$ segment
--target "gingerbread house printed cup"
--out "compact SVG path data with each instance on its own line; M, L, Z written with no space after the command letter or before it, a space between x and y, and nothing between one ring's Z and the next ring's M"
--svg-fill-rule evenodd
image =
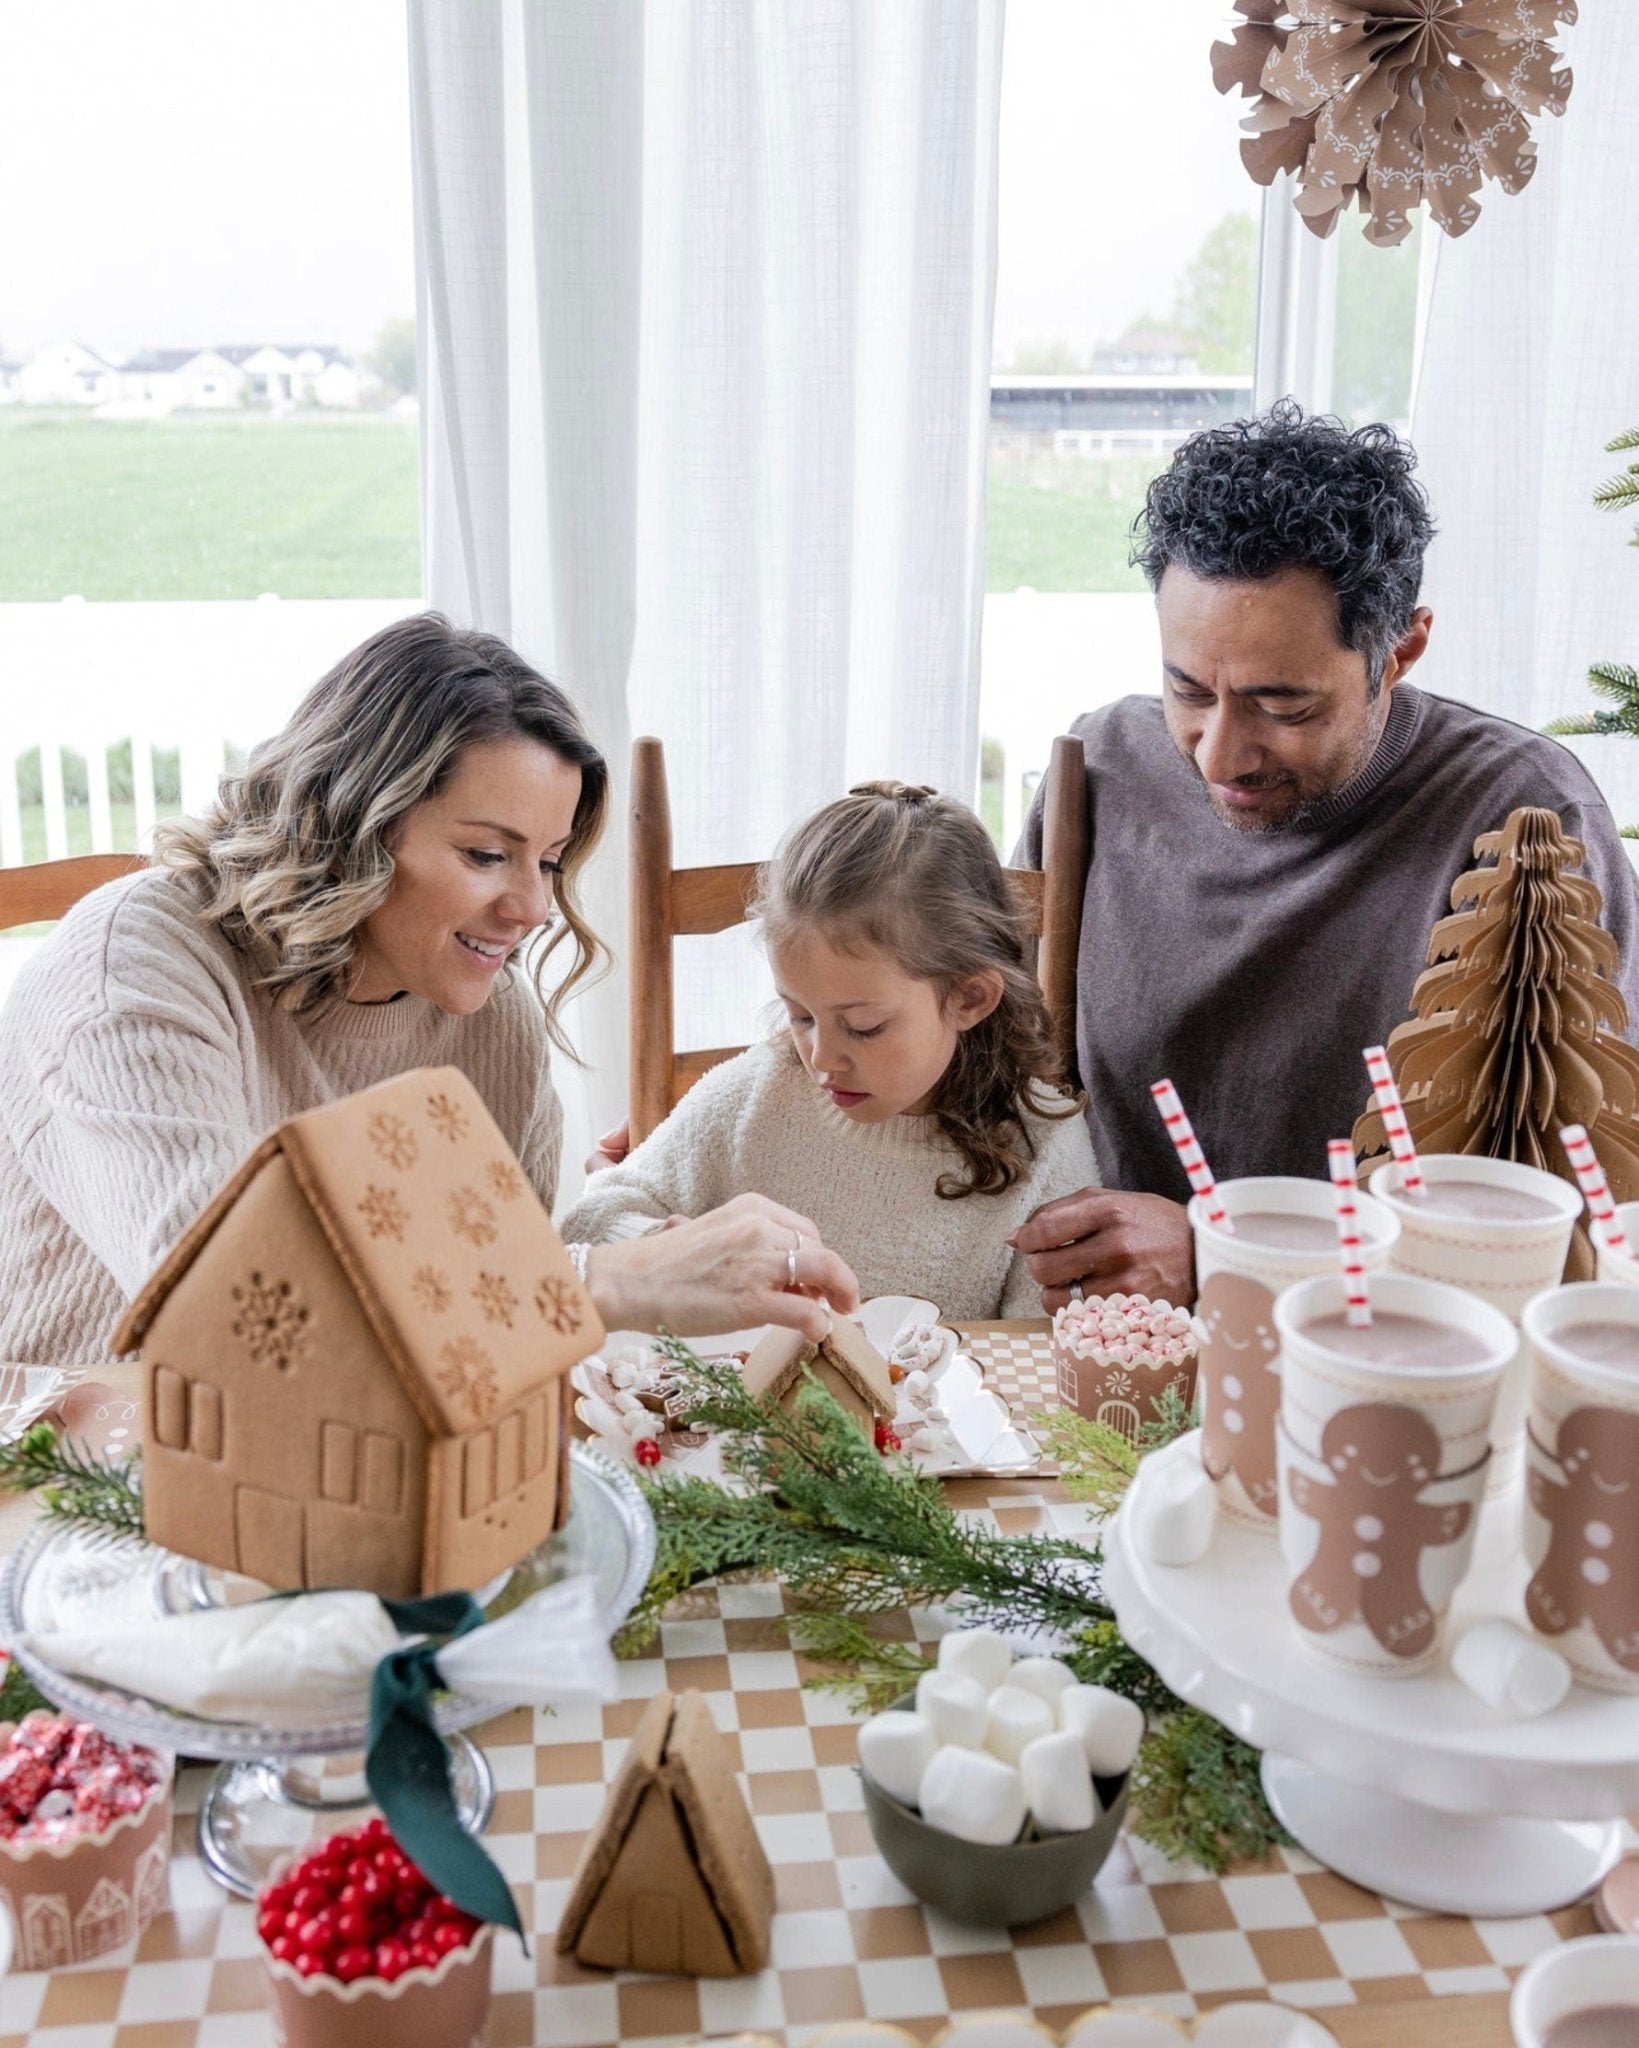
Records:
M1446 1612L1468 1566L1484 1493L1495 1399L1518 1340L1513 1326L1499 1310L1453 1287L1385 1272L1371 1282L1371 1326L1351 1326L1341 1276L1306 1281L1282 1294L1274 1308L1283 1359L1279 1439L1281 1545L1290 1578L1289 1607L1305 1642L1321 1655L1366 1676L1397 1676L1425 1669L1440 1655Z
M1566 1658L1579 1681L1604 1690L1639 1694L1639 1290L1616 1282L1589 1282L1549 1289L1527 1304L1523 1325L1532 1357L1523 1521L1524 1548L1530 1571L1524 1604L1529 1624Z
M1385 1163L1370 1176L1370 1193L1394 1213L1402 1227L1389 1269L1463 1288L1501 1311L1518 1328L1526 1301L1561 1278L1574 1226L1584 1204L1576 1187L1540 1169L1510 1161L1470 1155L1432 1154L1419 1156L1426 1192L1420 1197L1402 1189L1399 1166ZM1529 1371L1527 1346L1521 1337L1500 1389L1493 1426L1488 1491L1493 1495L1511 1490L1518 1480L1523 1461Z
M1275 1534L1278 1496L1276 1422L1280 1399L1280 1349L1274 1315L1275 1296L1293 1283L1337 1272L1339 1257L1334 1195L1330 1182L1282 1176L1240 1178L1220 1185L1217 1193L1234 1226L1232 1233L1211 1221L1200 1195L1188 1205L1193 1231L1198 1292L1195 1325L1199 1354L1196 1388L1202 1412L1202 1462L1216 1485L1220 1509L1239 1523ZM1381 1268L1393 1252L1400 1227L1392 1213L1369 1195L1357 1197L1362 1259L1368 1272Z

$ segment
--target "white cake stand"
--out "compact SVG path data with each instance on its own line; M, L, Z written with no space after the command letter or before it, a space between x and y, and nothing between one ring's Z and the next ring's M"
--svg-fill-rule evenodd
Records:
M1130 1535L1135 1520L1126 1503L1106 1532L1103 1583L1122 1635L1175 1692L1263 1751L1263 1785L1272 1809L1294 1838L1319 1862L1366 1888L1419 1907L1471 1916L1511 1916L1552 1911L1589 1893L1622 1851L1618 1817L1639 1808L1639 1699L1574 1685L1560 1707L1534 1720L1509 1720L1487 1706L1444 1667L1396 1679L1365 1678L1324 1660L1309 1646L1287 1607L1288 1578L1276 1537L1220 1518L1208 1555L1192 1566L1167 1568L1140 1554ZM1453 1604L1450 1640L1477 1620L1498 1616L1522 1623L1526 1568L1518 1546L1518 1500L1501 1499L1482 1508L1473 1565ZM1128 1498L1135 1505L1172 1462L1199 1459L1199 1433L1191 1433L1142 1462Z
M38 1689L60 1707L94 1723L113 1739L220 1763L199 1810L198 1843L201 1860L220 1884L237 1895L255 1896L278 1861L307 1842L318 1824L326 1834L352 1826L373 1810L363 1776L369 1699L329 1718L253 1724L206 1720L54 1669L32 1650L16 1646L18 1658ZM161 1617L225 1603L263 1591L137 1539L115 1539L80 1524L37 1522L0 1577L0 1636L13 1641L18 1633ZM652 1569L656 1536L652 1516L631 1472L577 1441L570 1446L571 1512L564 1528L478 1597L490 1619L508 1611L548 1584L580 1571L591 1575L601 1620L612 1636L640 1596ZM469 1832L481 1833L492 1812L495 1786L483 1753L462 1731L497 1716L495 1704L446 1693L435 1702L432 1720L448 1747L457 1811Z

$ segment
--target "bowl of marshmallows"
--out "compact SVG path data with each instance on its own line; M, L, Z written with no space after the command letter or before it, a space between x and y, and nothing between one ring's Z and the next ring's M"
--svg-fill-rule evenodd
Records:
M860 1726L859 1749L866 1814L878 1847L893 1874L914 1894L957 1919L993 1927L1023 1924L1058 1912L1086 1891L1116 1840L1127 1801L1128 1774L1144 1732L1143 1713L1134 1703L1103 1687L1081 1684L1062 1661L1044 1656L1015 1657L1003 1636L984 1628L947 1633L940 1642L937 1668L924 1674L915 1690Z

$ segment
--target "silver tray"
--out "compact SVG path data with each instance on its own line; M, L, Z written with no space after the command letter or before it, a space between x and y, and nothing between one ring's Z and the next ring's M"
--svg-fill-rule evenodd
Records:
M162 1617L250 1598L265 1590L139 1540L108 1536L78 1524L41 1522L32 1529L0 1577L0 1638L14 1643L18 1634ZM498 1617L550 1583L583 1571L591 1574L603 1617L611 1636L635 1606L652 1570L656 1542L652 1516L632 1474L587 1445L571 1443L571 1512L565 1527L479 1596L488 1617ZM97 1681L60 1674L30 1649L14 1651L38 1689L64 1709L91 1721L111 1737L201 1758L222 1760L336 1754L360 1750L368 1737L368 1699L361 1694L354 1713L327 1719L299 1719L275 1726L199 1719ZM498 1707L450 1693L434 1707L435 1725L446 1735L495 1717Z

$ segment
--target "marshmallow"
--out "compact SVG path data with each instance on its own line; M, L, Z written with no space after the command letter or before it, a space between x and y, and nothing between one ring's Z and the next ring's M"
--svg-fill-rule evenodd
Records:
M977 1628L946 1633L939 1642L937 1663L939 1672L957 1674L972 1680L987 1694L1004 1682L1012 1662L1012 1654L1004 1638L992 1629Z
M1217 1493L1213 1482L1201 1464L1186 1458L1159 1464L1146 1478L1146 1485L1128 1502L1132 1540L1140 1553L1156 1564L1182 1567L1197 1562L1210 1547L1216 1519Z
M1091 1827L1099 1811L1085 1752L1077 1735L1062 1731L1045 1734L1025 1746L1018 1763L1027 1803L1039 1829L1045 1832L1079 1832Z
M1006 1674L1005 1685L1035 1693L1055 1707L1061 1693L1076 1682L1074 1672L1060 1660L1043 1657L1027 1657L1016 1662Z
M916 1692L916 1711L930 1723L939 1742L978 1750L984 1744L988 1719L986 1693L974 1679L952 1672L938 1670L926 1673L919 1679Z
M1504 1619L1494 1619L1475 1624L1466 1631L1451 1651L1452 1672L1488 1705L1501 1714L1518 1719L1532 1718L1555 1709L1567 1695L1572 1675L1567 1661L1558 1653Z
M1031 1742L1055 1729L1054 1708L1038 1694L1006 1683L990 1695L984 1747L1009 1764L1017 1764L1025 1747Z
M875 1715L861 1726L858 1733L859 1758L864 1771L884 1793L908 1807L916 1806L922 1775L939 1747L932 1723L920 1712L890 1711Z
M948 1745L938 1750L923 1775L918 1795L923 1820L956 1838L985 1845L1001 1845L1015 1841L1022 1827L1026 1808L1022 1781L1018 1770L985 1752Z
M1060 1728L1079 1737L1094 1777L1116 1777L1130 1769L1146 1728L1142 1710L1129 1700L1099 1685L1075 1685L1065 1690L1059 1701Z

